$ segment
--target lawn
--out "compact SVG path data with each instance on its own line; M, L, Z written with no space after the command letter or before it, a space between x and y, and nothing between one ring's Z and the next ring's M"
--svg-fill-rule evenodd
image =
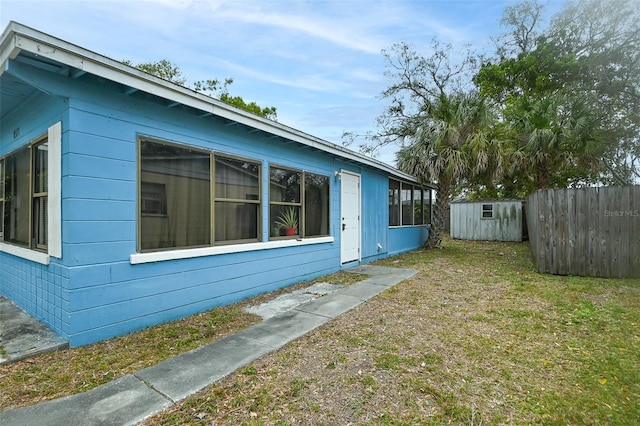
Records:
M277 351L262 358L165 411L145 421L144 425L177 424L395 424L636 424L640 414L640 281L541 275L533 271L527 244L446 241L442 250L420 250L377 263L381 265L416 268L420 273ZM113 352L114 341L40 357L0 368L0 410L33 403L65 393L42 393L40 387L63 387L75 380L75 386L106 376L110 379L158 361L137 354L138 349L121 343ZM218 319L208 339L213 339L257 321L237 305L206 313L190 327L200 329L210 315ZM162 353L173 352L189 331L172 324L144 331L146 343ZM65 352L79 353L73 373L50 371L49 362L56 361L58 370L75 358ZM113 367L123 357L134 366ZM108 353L112 360L90 363Z
M533 272L527 244L447 241L443 250L419 251L389 259L378 264L419 269L419 274L276 352L265 357L147 421L145 425L174 424L388 424L395 425L408 424L562 424L637 424L640 414L640 282L636 280L612 280L549 276Z
M41 355L13 363L0 365L0 412L86 391L174 356L209 343L261 321L260 317L245 312L243 308L248 304L260 303L281 293L322 281L336 284L347 285L367 277L342 271L320 279L303 283L237 304L219 308L181 320L149 328L136 333L86 346Z

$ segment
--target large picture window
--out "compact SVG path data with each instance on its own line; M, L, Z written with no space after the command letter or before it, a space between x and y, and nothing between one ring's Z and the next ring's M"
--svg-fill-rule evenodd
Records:
M46 138L20 149L0 160L0 211L2 220L0 226L0 240L16 245L32 249L46 251L48 243L48 144Z
M140 140L140 189L139 200L140 230L139 243L141 251L204 247L213 245L255 241L259 241L260 207L260 163L223 155L214 155L208 151L151 140Z
M427 224L431 223L431 190L424 189L417 185L398 181L393 179L389 179L389 226L406 226Z
M140 145L140 249L145 250L194 247L210 245L211 239L210 154L202 151L144 140Z
M329 235L329 180L327 176L280 167L270 167L269 173L270 177L269 191L270 237L308 237Z

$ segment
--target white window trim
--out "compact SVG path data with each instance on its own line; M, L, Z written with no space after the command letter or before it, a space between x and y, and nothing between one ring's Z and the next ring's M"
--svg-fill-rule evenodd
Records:
M48 215L48 238L47 253L40 252L32 249L18 246L11 244L0 242L0 251L38 263L45 265L49 265L51 256L58 258L62 258L62 224L61 189L62 163L61 159L62 137L62 126L60 121L49 127L47 132L48 144L48 199L47 203Z
M162 261L175 260L192 258L215 255L246 252L289 247L293 247L334 242L334 237L329 236L325 237L313 237L302 239L292 239L232 245L207 247L199 248L143 253L130 254L130 263L134 265Z
M11 244L0 242L0 252L4 252L16 256L35 262L45 265L49 265L50 261L50 257L48 253L45 253L22 247Z
M61 204L62 162L61 156L62 150L62 125L60 121L48 128L48 207L48 254L58 259L62 258L62 202Z

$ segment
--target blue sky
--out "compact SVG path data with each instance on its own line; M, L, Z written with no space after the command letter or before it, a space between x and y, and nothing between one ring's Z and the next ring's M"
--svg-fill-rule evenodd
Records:
M502 33L498 22L506 5L513 4L513 0L253 0L218 0L60 1L0 0L0 25L3 29L13 20L116 60L128 59L135 63L168 59L178 65L190 82L210 78L235 78L229 92L264 106L276 106L279 122L340 145L343 132L363 133L376 130L376 118L387 104L379 95L390 83L384 75L385 62L381 52L398 42L410 43L421 53L428 56L430 43L434 37L457 46L469 44L489 53L493 51L490 37ZM380 160L391 163L396 147L387 147L376 154ZM558 7L560 0L551 0L549 9Z

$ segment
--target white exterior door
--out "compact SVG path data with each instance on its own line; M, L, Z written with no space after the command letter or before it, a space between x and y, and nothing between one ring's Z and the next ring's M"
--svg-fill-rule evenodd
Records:
M360 260L361 218L360 179L360 175L345 171L341 171L341 178L341 264Z

